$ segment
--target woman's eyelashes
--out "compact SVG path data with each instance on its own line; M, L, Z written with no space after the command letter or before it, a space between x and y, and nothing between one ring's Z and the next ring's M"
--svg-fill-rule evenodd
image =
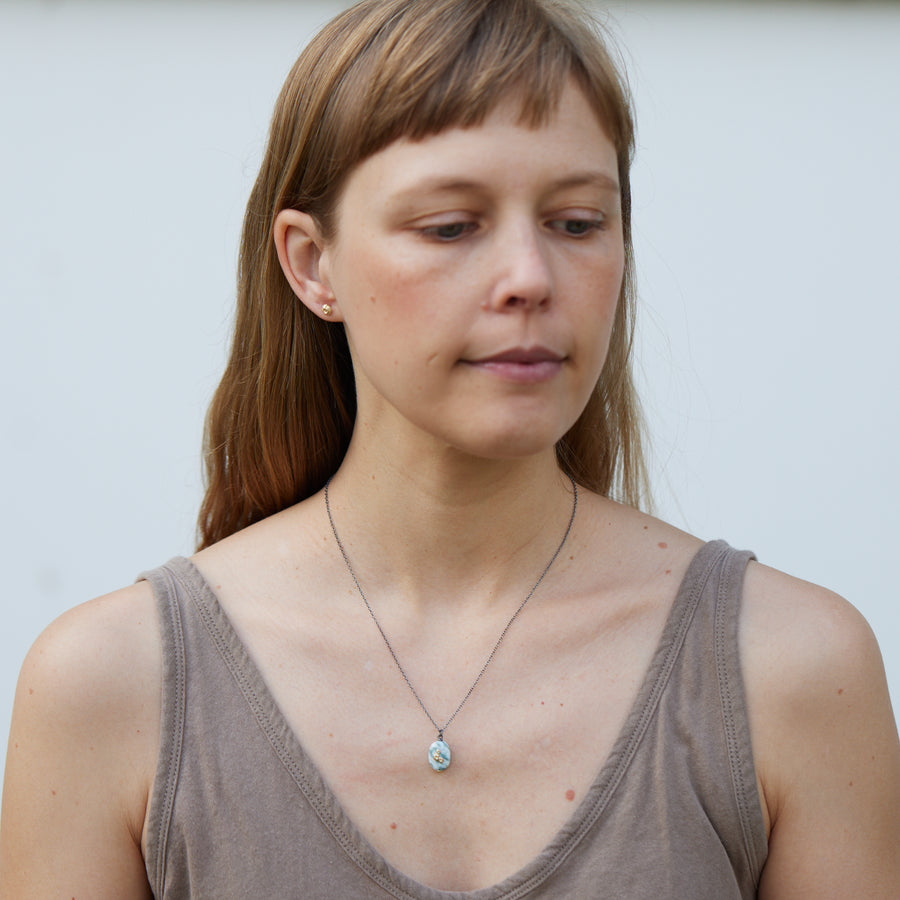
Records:
M576 216L556 216L545 220L545 227L554 232L573 238L585 238L596 232L603 230L606 226L606 218L600 215L580 215ZM456 241L474 232L483 226L473 221L453 221L421 226L418 231L425 238L439 242L451 242Z
M425 226L421 230L422 236L442 242L449 242L457 240L475 229L475 223L460 221Z
M605 218L596 216L590 216L564 217L551 219L548 224L554 230L572 237L586 237L597 231L602 230L605 226Z

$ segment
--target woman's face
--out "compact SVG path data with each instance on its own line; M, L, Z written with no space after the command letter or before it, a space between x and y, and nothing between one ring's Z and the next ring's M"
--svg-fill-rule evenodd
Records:
M501 104L480 127L454 128L420 141L399 140L362 162L349 176L338 207L336 237L322 250L318 273L334 294L335 315L345 323L357 381L358 423L372 437L433 442L488 459L523 457L551 449L581 414L603 366L623 276L624 253L616 152L580 90L569 85L553 118L538 130L517 123L519 103Z

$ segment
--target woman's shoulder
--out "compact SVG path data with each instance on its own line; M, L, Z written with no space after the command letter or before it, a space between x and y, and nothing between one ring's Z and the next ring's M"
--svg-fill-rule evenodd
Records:
M759 709L766 711L765 731L780 731L780 741L804 724L810 731L825 728L851 710L869 717L890 709L882 657L874 634L865 618L848 600L830 590L753 561L745 574L741 614L741 658L748 686L756 696Z
M74 714L93 713L104 720L111 703L127 705L148 688L148 682L158 682L160 652L156 605L150 586L145 582L139 582L73 607L49 624L38 637L27 654L20 679L31 685L29 696L38 695L37 684L48 702L53 697ZM116 708L116 717L124 710ZM87 709L95 703L97 709Z
M872 629L852 604L834 592L752 561L746 571L741 610L740 649L754 753L764 813L771 834L769 856L759 896L794 896L790 891L811 890L818 896L895 896L900 876L895 852L900 835L900 749L881 654ZM842 847L840 866L821 866L821 847Z
M900 896L900 859L895 851L900 841L900 746L880 651L871 627L850 602L834 592L751 560L746 567L740 600L739 651L760 799L770 840L768 859L759 888L759 898L797 896L886 898ZM659 520L625 508L597 504L594 527L614 526L622 537L619 552L634 580L650 584L662 564L676 573L685 572L705 542ZM837 848L827 863L823 864L822 847Z
M754 692L765 695L764 705L769 712L777 711L790 722L796 722L793 706L798 705L811 714L817 703L848 702L856 687L870 695L877 686L886 686L879 646L866 620L850 602L827 588L797 578L751 559L745 571L740 600L740 654L745 676ZM684 573L707 542L653 516L609 503L597 505L593 516L596 528L608 527L619 535L618 558L631 561L632 572L648 577L661 565L671 566L676 574Z
M16 692L4 783L2 861L4 886L16 884L43 894L58 893L63 884L80 884L85 894L107 896L110 883L123 887L119 896L145 896L140 846L148 795L155 770L159 735L161 652L154 598L148 584L139 583L75 607L51 623L34 642L23 663ZM83 868L84 859L91 859L91 868L105 873L106 881L95 883ZM81 823L73 833L72 822Z
M845 673L848 661L863 659L871 661L880 656L874 634L863 616L848 600L826 588L792 576L757 562L750 562L745 576L742 605L742 633L748 661L760 664L767 670L775 666L792 674L802 683L812 679L817 690L842 675L853 676L853 666ZM783 686L789 690L796 679L788 679ZM841 696L840 686L835 686L834 695Z
M93 753L105 746L130 746L133 751L147 743L149 753L155 756L158 731L161 651L156 604L149 584L140 582L73 607L48 625L29 649L19 674L14 711L14 725L25 723L32 732L53 740L54 747L89 747Z

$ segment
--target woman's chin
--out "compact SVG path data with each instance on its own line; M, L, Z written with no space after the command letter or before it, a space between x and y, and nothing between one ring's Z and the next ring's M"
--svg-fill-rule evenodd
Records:
M568 429L561 430L557 428L544 430L531 427L526 430L520 427L514 429L493 431L489 434L472 435L466 440L451 441L451 446L466 455L487 460L522 460L554 452L557 443Z

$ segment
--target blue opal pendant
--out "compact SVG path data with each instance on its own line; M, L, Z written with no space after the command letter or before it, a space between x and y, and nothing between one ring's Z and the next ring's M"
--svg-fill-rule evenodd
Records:
M440 738L431 744L428 750L428 761L433 770L440 773L449 767L451 759L451 752L449 746Z

